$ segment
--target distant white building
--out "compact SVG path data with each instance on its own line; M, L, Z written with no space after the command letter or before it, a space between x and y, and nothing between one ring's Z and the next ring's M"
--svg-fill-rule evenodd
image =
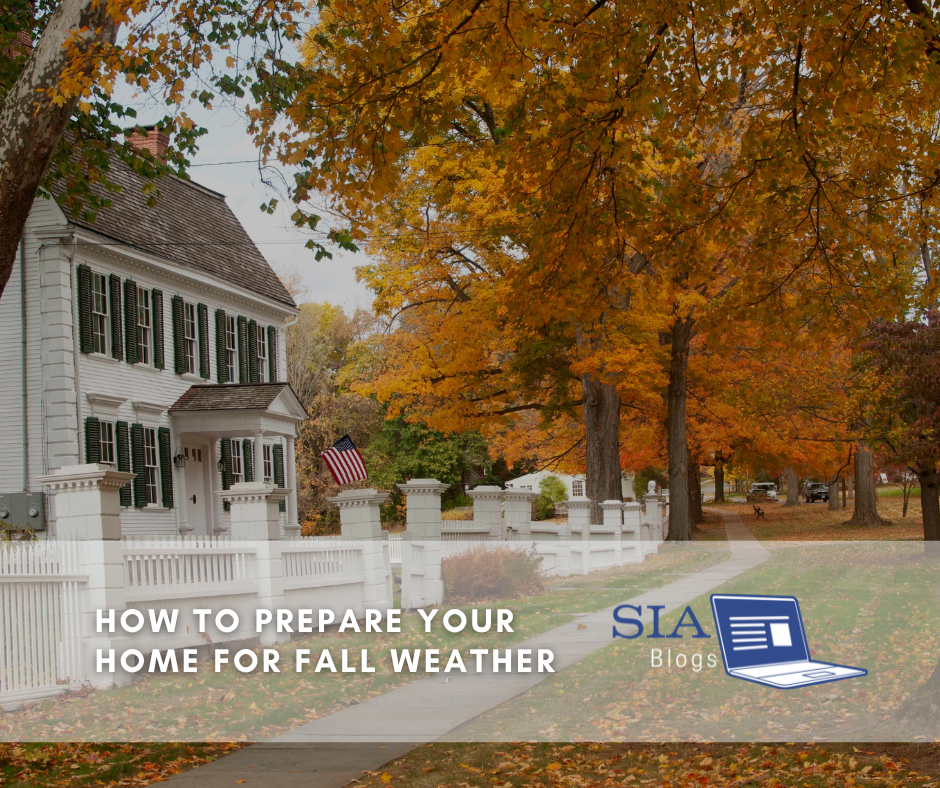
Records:
M504 486L508 489L530 490L539 493L541 481L550 476L554 476L565 484L568 499L586 495L586 480L583 474L572 475L546 470L541 470L534 473L527 474L506 482ZM622 477L622 497L634 497L633 488L634 473L626 472Z

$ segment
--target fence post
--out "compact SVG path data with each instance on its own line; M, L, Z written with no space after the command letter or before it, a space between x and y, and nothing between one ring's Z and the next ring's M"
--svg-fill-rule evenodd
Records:
M286 498L290 490L269 483L259 481L237 483L222 493L222 499L230 502L231 520L230 536L233 540L250 541L256 550L256 570L259 590L257 604L258 609L274 610L283 606L283 564L280 537L280 520L279 503ZM277 633L274 620L264 626L260 635L261 645L273 645L290 641L290 633Z
M82 588L80 627L85 677L94 687L105 688L131 683L132 677L121 670L119 661L121 652L132 645L127 637L112 633L96 631L96 610L115 610L116 621L126 608L125 576L119 489L135 478L135 474L116 471L107 465L87 464L62 467L37 480L48 487L54 499L57 540L77 542L79 565L89 578ZM100 648L105 656L111 648L115 649L115 672L97 672L97 652Z
M361 542L366 582L363 589L363 604L365 608L388 610L393 604L393 595L388 533L381 529L381 507L390 495L371 488L346 490L327 500L339 509L342 539Z
M571 534L572 573L579 574L589 574L591 570L590 551L590 520L593 501L583 496L578 496L568 500L567 504L568 512L568 522ZM575 558L576 552L580 552L580 562ZM576 551L576 544L580 544Z
M502 496L504 491L499 486L491 485L481 485L469 491L468 495L473 501L473 521L475 526L489 526L488 538L501 540L505 538L505 530L503 526L502 505Z
M604 539L614 541L614 562L615 566L621 566L623 563L622 546L622 536L623 526L622 517L623 505L622 501L612 499L602 502L600 506L603 512L603 523L605 530L612 529L612 534L604 534Z
M650 525L650 540L655 553L657 547L662 541L663 512L662 501L660 497L655 491L655 482L651 480L649 483L648 492L644 497L645 511L645 521Z
M536 493L526 490L506 489L503 493L505 504L505 522L507 530L507 536L515 531L515 535L524 540L531 538L531 512L532 502L537 497Z
M403 534L402 549L402 609L412 609L441 604L443 600L443 584L441 572L442 547L441 494L451 486L434 479L413 479L397 486L406 495L407 515L407 531Z
M623 507L623 529L622 538L624 551L630 550L629 559L632 563L642 561L641 533L641 505L636 502L624 502Z

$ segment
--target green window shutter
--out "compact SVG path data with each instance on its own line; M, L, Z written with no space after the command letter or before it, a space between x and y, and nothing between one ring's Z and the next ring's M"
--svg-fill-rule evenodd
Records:
M242 443L244 477L246 482L250 482L254 481L253 453L254 449L252 440L244 439Z
M172 458L170 432L167 427L159 427L157 433L159 460L161 479L162 505L167 508L173 508L174 504L172 469Z
M117 452L117 466L119 471L124 472L131 472L131 462L129 442L129 434L128 423L123 421L118 421L115 426L116 430ZM119 494L120 496L120 503L122 507L130 507L132 502L131 484L129 483L121 487Z
M216 335L217 377L218 383L225 383L230 382L228 379L228 373L226 345L226 315L224 310L217 309L215 313Z
M223 468L220 475L222 488L224 490L230 489L233 480L232 467L232 445L230 439L222 439L220 442L220 455L222 462ZM223 511L230 512L230 501L223 501Z
M140 357L138 345L138 330L137 326L138 316L138 299L137 286L135 280L127 279L124 284L125 332L125 355L127 363L134 364L139 363Z
M232 444L231 439L222 439L220 442L220 450L223 467L221 474L221 482L223 490L229 490L233 482L232 457Z
M277 372L278 374L277 363L277 330L275 326L267 326L268 348L269 382L278 382Z
M245 383L249 382L248 334L247 323L247 319L240 315L237 319L237 334L239 365L239 383Z
M91 274L90 268L83 264L78 266L76 273L77 279L80 344L80 350L84 353L92 353L94 349L92 322L92 297Z
M133 482L134 506L139 509L147 506L144 434L142 425L134 422L130 427L132 471L137 475Z
M209 337L208 310L206 304L197 304L197 317L199 349L199 368L200 376L204 379L210 379L210 360Z
M100 445L100 423L98 418L88 416L85 420L85 463L99 463L101 460Z
M184 315L183 300L180 296L174 295L171 301L174 339L174 369L177 374L184 374L186 371L186 365L184 345Z
M284 457L283 446L280 444L275 444L273 447L274 483L277 488L284 488L285 484L284 463ZM286 501L283 500L279 502L279 512L286 512Z
M153 349L154 367L161 370L165 369L164 340L163 301L163 292L157 289L152 290L151 299L153 330Z
M248 351L249 383L259 383L258 356L258 329L257 322L253 319L248 321Z
M121 278L113 274L109 274L110 305L111 341L112 357L120 360L124 359L123 344L121 284Z

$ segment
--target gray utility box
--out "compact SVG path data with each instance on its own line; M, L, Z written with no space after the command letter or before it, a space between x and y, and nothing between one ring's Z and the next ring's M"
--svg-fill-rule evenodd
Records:
M40 492L0 493L0 520L19 528L29 528L35 531L42 531L46 529L46 515L45 494Z

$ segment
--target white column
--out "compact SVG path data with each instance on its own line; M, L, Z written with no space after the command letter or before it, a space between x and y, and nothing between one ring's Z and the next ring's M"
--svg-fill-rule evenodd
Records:
M617 566L622 566L622 546L621 542L623 526L622 517L623 501L611 499L600 504L603 514L603 528L605 532L603 536L604 540L613 542L614 550L613 562Z
M641 520L641 505L636 502L626 502L622 504L623 510L623 523L622 538L623 558L625 562L637 562L642 561L640 524Z
M503 525L502 504L503 489L498 486L492 485L481 485L469 491L468 495L473 501L473 520L475 527L489 527L488 538L501 540L505 538L505 530Z
M503 494L505 503L505 523L507 531L511 531L519 538L527 541L531 536L531 509L532 501L538 496L534 492L527 490L506 489Z
M434 479L414 479L397 487L406 494L407 515L407 531L403 534L402 549L402 608L409 609L441 604L443 597L443 585L441 573L442 548L441 543L441 494L450 487Z
M173 464L176 488L175 488L177 505L179 530L182 535L185 535L193 530L188 521L188 514L189 500L187 492L185 476L185 467L177 467Z
M132 676L122 672L119 663L120 655L133 644L128 637L96 632L96 611L114 609L117 620L126 608L124 562L119 489L135 478L135 474L116 471L107 465L87 464L59 468L53 474L38 478L38 482L48 487L54 499L56 515L57 540L64 550L74 550L78 565L74 569L89 578L82 586L82 603L81 628L86 679L95 687L104 688L131 683ZM97 652L100 648L106 656L109 649L115 649L117 672L96 673Z
M299 537L301 528L298 517L295 448L293 436L288 436L286 440L285 455L285 461L286 485L290 491L287 500L287 523L285 529L289 537Z
M393 605L392 577L387 532L382 530L380 508L390 495L370 488L343 491L327 501L339 508L340 514L342 539L356 541L356 546L362 548L365 577L362 599L364 608L387 610Z
M264 482L264 462L263 443L264 431L257 431L253 433L253 472L255 481Z
M590 562L590 519L593 500L583 496L578 496L568 500L567 504L568 514L568 522L571 534L571 568L573 574L587 574L591 571Z
M227 491L221 493L223 500L229 500L231 505L231 538L237 540L250 541L255 550L256 572L258 587L257 608L272 610L283 607L283 567L280 537L280 519L279 504L287 495L287 490L275 488L274 484L256 481L235 484ZM272 645L289 641L289 633L276 633L274 621L259 633L262 645Z
M655 481L649 481L648 493L644 496L645 514L645 522L649 527L652 552L656 552L659 544L662 542L663 514L663 510L662 499L655 492Z

